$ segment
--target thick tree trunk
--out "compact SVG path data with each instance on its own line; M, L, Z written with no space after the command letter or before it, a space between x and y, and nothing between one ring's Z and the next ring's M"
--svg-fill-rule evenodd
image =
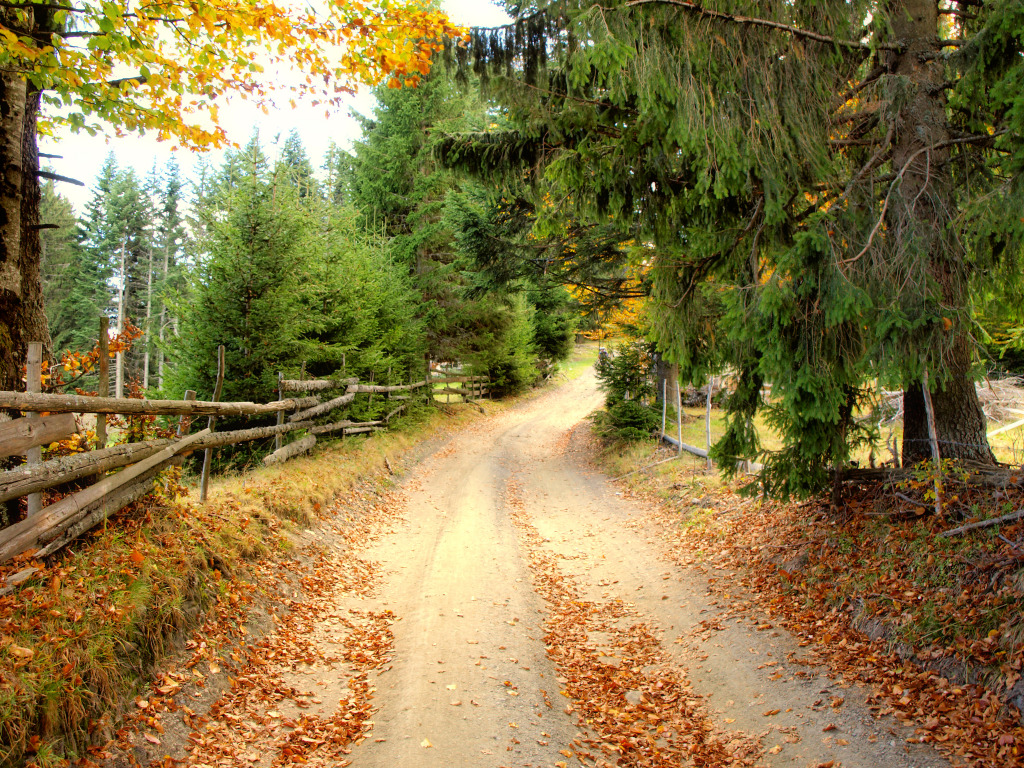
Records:
M15 390L20 379L19 370L24 361L26 346L23 324L23 306L26 290L21 258L22 223L21 218L24 167L22 155L27 101L27 85L21 78L0 72L0 170L0 248L0 389Z
M0 390L21 389L21 370L25 363L27 346L31 340L43 343L43 360L52 359L50 338L43 307L40 277L41 246L38 226L40 194L38 175L38 152L36 144L36 122L39 104L39 93L16 75L0 72ZM0 506L0 528L15 521L18 513L14 502ZM0 410L0 419L7 420L12 414Z
M987 441L985 417L977 397L974 381L962 372L941 384L931 393L940 457L994 464L995 460ZM902 455L903 466L909 466L931 458L926 409L921 384L919 382L904 392L904 425ZM969 369L970 351L966 344L960 344L960 358L954 368L964 371Z
M967 305L968 266L962 244L950 227L955 208L949 140L951 136L942 92L945 75L941 62L934 56L938 31L936 0L894 0L889 4L893 33L905 48L889 54L887 61L892 79L909 94L896 118L893 164L898 179L886 218L887 237L895 244L890 250L914 285L911 292L928 297L925 306L910 308L929 322L922 337L911 339L911 350L919 341L923 366L929 369L940 453L943 457L995 463L987 441L985 421L971 376L972 349L969 335L959 317ZM930 457L927 422L920 379L908 383L904 395L904 465Z

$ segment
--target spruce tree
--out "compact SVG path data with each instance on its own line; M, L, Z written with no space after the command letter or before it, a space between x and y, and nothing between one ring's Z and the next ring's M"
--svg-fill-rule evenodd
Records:
M218 344L226 347L226 376L222 396L223 400L266 401L276 397L275 371L297 364L298 338L304 321L298 295L302 280L308 271L299 244L307 239L295 189L276 185L256 136L243 150L229 154L210 186L214 192L204 197L200 212L203 222L203 236L195 245L197 256L182 303L174 308L181 316L182 331L176 342L180 354L171 385L175 391L191 388L208 397L214 390Z
M433 144L443 131L456 131L481 124L482 112L471 97L458 95L453 83L440 72L434 71L415 88L392 89L380 88L375 93L378 103L373 120L363 120L363 137L355 146L351 183L351 198L361 213L366 230L391 239L393 256L406 268L422 298L418 316L428 333L428 350L432 359L457 360L474 333L466 311L462 277L455 261L454 236L444 216L445 198L457 183L454 176L433 159Z
M183 288L183 266L182 262L186 240L186 232L184 216L182 211L184 183L177 163L172 157L165 166L162 177L162 183L156 203L156 225L154 250L160 266L156 295L158 309L154 313L156 324L157 387L163 390L168 343L177 318L169 311L169 303Z
M699 381L724 360L738 383L728 405L729 430L713 452L725 467L759 452L752 416L767 405L759 398L763 381L774 385L769 417L784 439L784 450L768 454L762 480L773 493L805 493L825 485L830 468L845 466L856 445L872 436L858 414L877 384L904 389L904 463L929 455L922 384L927 374L941 454L946 458L993 462L973 381L978 373L972 337L972 288L994 270L1017 268L1024 231L1021 220L1024 117L1016 106L1024 71L1024 12L1019 2L953 2L942 12L935 0L834 3L692 3L673 0L617 1L597 7L570 1L522 9L520 20L507 29L476 31L470 50L476 71L505 106L514 129L498 136L452 137L445 155L483 172L524 166L558 205L552 215L585 221L616 220L654 244L651 285L658 342L667 356L680 361L684 376Z
M71 203L55 191L53 182L48 182L41 187L40 222L48 227L41 232L42 257L41 268L43 299L55 356L66 350L79 352L91 350L95 344L100 316L107 310L108 290L105 282L106 276L78 240L78 221Z
M300 198L307 198L318 194L318 184L314 175L312 166L301 140L298 130L293 128L289 133L282 146L277 163L278 170L281 174L281 180L285 183L295 187Z

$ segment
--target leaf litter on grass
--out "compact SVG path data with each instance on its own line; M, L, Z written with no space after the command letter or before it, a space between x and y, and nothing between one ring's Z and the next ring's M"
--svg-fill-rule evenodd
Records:
M159 676L136 713L118 733L118 742L94 758L120 756L120 764L203 768L207 766L345 766L351 746L361 741L372 726L372 674L389 663L392 645L392 612L344 606L346 601L367 596L377 580L376 566L357 553L395 522L395 507L389 494L363 496L368 502L357 519L329 521L322 541L309 543L291 561L263 560L254 566L260 590L223 600L187 645L191 653L173 670ZM262 638L247 644L247 622L261 603L272 625ZM183 724L173 745L161 740L169 720ZM220 685L214 696L203 697L202 690L218 676ZM202 708L189 699L209 699Z
M1021 642L1022 522L953 539L938 536L959 522L932 514L925 503L908 510L905 501L874 486L855 489L837 510L824 501L785 504L741 497L730 488L707 482L699 473L665 470L651 479L631 482L629 492L658 503L660 511L653 515L675 562L705 573L709 591L731 615L750 614L754 606L797 636L812 660L823 665L847 685L858 680L871 690L867 703L878 717L890 715L913 730L912 739L932 744L957 764L979 768L1024 766L1024 728L1012 698L1020 695L1024 647ZM951 508L976 516L993 516L1007 505L1020 506L1022 500L1002 494L993 510L992 491L949 484L945 489Z

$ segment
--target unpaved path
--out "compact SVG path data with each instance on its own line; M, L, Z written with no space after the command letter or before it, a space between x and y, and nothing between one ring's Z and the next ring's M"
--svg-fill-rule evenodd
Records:
M273 660L255 658L264 681L259 691L233 688L191 734L189 765L284 765L298 754L306 764L374 768L612 765L667 766L769 765L881 768L949 765L930 748L907 742L912 733L870 716L865 692L803 661L799 641L755 611L736 613L707 594L705 577L674 563L661 541L659 522L592 467L584 417L601 403L590 373L467 428L418 466L363 529L347 529L345 547L328 546L317 570L320 594L302 626L291 629L301 649ZM228 738L238 749L212 751Z

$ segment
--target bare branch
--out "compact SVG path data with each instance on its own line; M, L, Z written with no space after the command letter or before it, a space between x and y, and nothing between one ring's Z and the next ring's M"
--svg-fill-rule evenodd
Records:
M36 171L37 176L54 181L64 182L84 187L86 184L80 180L41 170Z
M839 266L851 264L857 261L868 252L876 235L881 228L893 193L914 161L922 154L927 154L930 168L930 153L936 150L960 144L975 143L984 143L1008 132L1007 128L991 134L985 134L951 139L918 149L909 157L892 182L884 200L879 217L870 233L866 244L856 256L840 261ZM914 202L916 205L917 197Z

